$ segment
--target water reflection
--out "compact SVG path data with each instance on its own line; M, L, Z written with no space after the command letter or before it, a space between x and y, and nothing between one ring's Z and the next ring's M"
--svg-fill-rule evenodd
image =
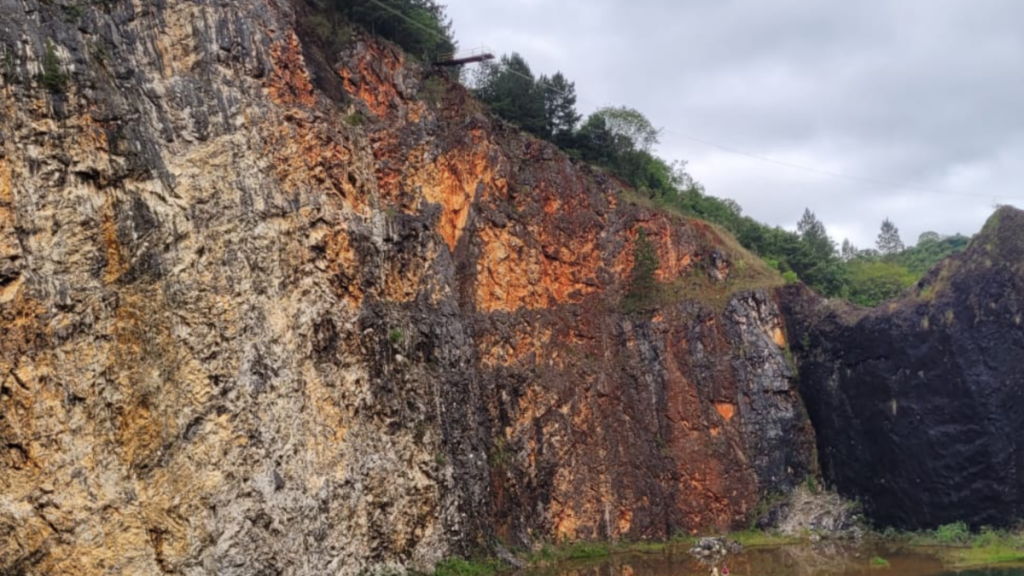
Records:
M1024 568L992 569L951 572L935 557L926 553L883 547L863 547L837 543L820 543L812 545L791 546L767 549L749 549L738 555L730 556L721 564L729 568L730 576L1024 576ZM710 567L697 561L683 548L652 554L624 554L596 561L571 561L548 567L522 571L516 576L709 576ZM884 558L889 566L879 566L871 562L874 557Z

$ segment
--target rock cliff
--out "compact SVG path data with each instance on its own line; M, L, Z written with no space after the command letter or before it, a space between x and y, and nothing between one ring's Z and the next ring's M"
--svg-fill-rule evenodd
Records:
M800 388L816 431L821 466L825 477L845 495L858 498L876 524L917 529L964 519L974 526L1014 524L1024 513L1024 373L1021 369L1024 352L1024 212L1006 206L995 213L967 250L940 263L908 295L869 311L823 301L802 287L787 287L783 298L800 374Z
M773 274L708 225L633 205L619 182L490 117L466 93L383 43L365 37L332 54L295 26L309 6L280 0L0 1L0 574L357 574L368 570L427 569L442 557L486 547L496 539L518 547L555 539L640 539L745 523L762 494L786 490L812 472L813 437L794 386ZM656 246L666 296L654 313L626 314L620 308L641 227Z

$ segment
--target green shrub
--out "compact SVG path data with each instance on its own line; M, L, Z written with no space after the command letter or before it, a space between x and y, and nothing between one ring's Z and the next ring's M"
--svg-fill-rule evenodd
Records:
M953 523L942 525L937 528L934 533L935 539L942 544L963 544L968 542L971 538L971 534L967 525L962 521L958 521Z
M79 22L84 15L86 9L76 3L72 3L67 5L63 6L64 16L64 22L71 24L75 24Z
M57 54L55 46L52 41L47 40L42 65L43 70L40 76L40 81L51 93L62 93L66 91L68 82L68 76L62 71L60 58Z
M606 543L599 543L581 542L572 545L568 548L566 557L569 559L578 559L597 558L607 556L611 554L612 550L610 545Z
M372 32L396 43L412 56L429 60L440 54L453 52L455 48L451 26L444 6L432 0L316 0L318 4L333 15L337 15Z
M623 298L621 308L628 313L648 311L654 308L657 304L660 291L660 287L654 275L660 265L654 245L648 238L646 229L641 227L638 232L634 247L634 261L626 294Z
M389 334L389 339L392 344L396 345L402 342L404 338L404 334L401 330L397 329L392 329Z
M813 494L818 493L819 487L817 481L813 475L808 474L805 479L807 490Z
M461 558L452 558L442 562L435 567L435 576L489 576L498 573L500 566L496 560L468 560Z
M1006 539L1007 535L989 526L984 526L981 531L974 539L972 544L975 548L990 547L998 545L1004 540Z
M439 76L431 76L425 80L421 86L419 93L419 98L428 103L435 106L442 102L447 92L447 85Z
M300 21L300 27L317 39L322 46L331 52L338 52L351 42L353 34L350 26L335 15L321 14L316 14L303 17Z

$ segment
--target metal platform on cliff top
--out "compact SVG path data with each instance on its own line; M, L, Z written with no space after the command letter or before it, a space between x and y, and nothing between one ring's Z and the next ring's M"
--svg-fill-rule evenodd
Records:
M489 49L482 47L465 52L451 53L440 55L434 63L435 66L454 66L485 61L496 58Z

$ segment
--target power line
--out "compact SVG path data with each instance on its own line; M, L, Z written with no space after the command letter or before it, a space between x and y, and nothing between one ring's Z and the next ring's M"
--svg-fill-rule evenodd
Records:
M1023 197L981 194L958 191L932 189L912 186L856 175L830 171L780 160L720 144L670 129L661 129L661 132L668 133L699 144L736 155L779 166L815 174L859 183L929 194L940 194L989 199L1003 199L1024 200ZM437 31L413 20L398 10L386 5L379 0L368 0L373 3L442 40L451 41ZM504 70L522 78L536 83L560 95L571 96L568 92L513 69L505 65ZM599 109L603 107L594 102L577 97L578 101L592 105Z

